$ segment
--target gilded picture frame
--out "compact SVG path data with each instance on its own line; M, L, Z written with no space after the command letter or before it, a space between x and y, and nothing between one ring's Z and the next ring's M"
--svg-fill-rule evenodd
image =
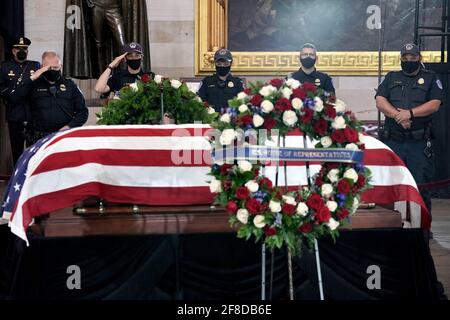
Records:
M195 75L199 76L214 73L213 55L216 50L227 46L228 33L227 24L228 0L195 0ZM299 53L283 51L277 52L235 52L233 54L233 73L241 75L266 76L283 76L299 69ZM352 51L348 52L336 51L319 52L316 66L319 70L335 76L374 76L378 75L378 59L379 53L375 51ZM387 72L400 69L400 57L398 51L382 51L382 74L386 74ZM422 51L423 62L440 62L440 51Z

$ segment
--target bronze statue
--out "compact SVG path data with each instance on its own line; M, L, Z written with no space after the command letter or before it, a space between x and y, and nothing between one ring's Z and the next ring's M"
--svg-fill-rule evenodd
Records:
M146 0L66 0L66 11L64 53L64 76L83 79L90 78L98 78L111 60L121 53L124 43L137 42L141 44L146 54L143 58L143 67L147 70L151 70Z

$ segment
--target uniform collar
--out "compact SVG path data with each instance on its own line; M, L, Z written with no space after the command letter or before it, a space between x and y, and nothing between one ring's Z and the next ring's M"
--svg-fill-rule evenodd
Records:
M215 73L214 75L216 80L219 81L230 81L232 80L232 76L231 72L230 72L225 80L221 80L217 74Z
M13 58L12 57L11 61L16 64L20 66L22 66L27 65L29 61L27 60L26 60L22 62L21 63L17 61Z
M306 76L312 76L312 77L316 76L317 70L318 69L314 68L313 72L312 72L309 74L305 73L303 69L301 68L300 67L299 72Z

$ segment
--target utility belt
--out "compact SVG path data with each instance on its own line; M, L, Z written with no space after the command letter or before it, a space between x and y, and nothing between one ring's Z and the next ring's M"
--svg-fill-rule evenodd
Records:
M390 128L381 128L379 131L379 136L382 141L389 139L392 139L400 142L410 140L429 140L433 139L432 135L431 124L422 129L405 131L403 132L394 130Z

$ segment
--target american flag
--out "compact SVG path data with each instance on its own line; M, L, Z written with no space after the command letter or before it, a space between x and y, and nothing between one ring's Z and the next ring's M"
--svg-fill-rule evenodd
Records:
M211 147L206 135L211 128L207 125L191 125L119 126L90 126L72 129L40 140L23 154L7 188L1 213L8 219L12 232L27 242L26 231L35 217L69 207L90 196L96 196L110 202L150 205L182 205L211 204L213 197L209 190L210 153ZM430 221L428 212L418 191L414 179L401 160L385 145L373 137L365 136L366 151L364 157L364 163L372 171L373 177L371 183L374 187L363 194L362 201L383 204L409 202L416 205L417 213L414 226L429 228ZM287 164L287 186L307 185L305 163L292 161ZM303 138L294 133L286 138L286 147L303 147ZM264 169L264 174L274 181L276 168L274 163ZM320 170L320 163L310 163L311 175ZM280 174L279 185L285 185L284 174ZM314 145L310 141L307 147Z

